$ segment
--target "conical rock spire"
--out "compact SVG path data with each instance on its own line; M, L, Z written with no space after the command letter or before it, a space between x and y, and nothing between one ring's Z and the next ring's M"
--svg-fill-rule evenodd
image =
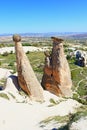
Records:
M26 55L23 49L22 45L20 41L21 41L21 36L17 35L13 35L13 40L15 43L16 60L17 64L18 80L20 86L29 96L32 100L40 101L42 102L44 100L43 95L43 89L40 84L36 77L34 72L30 64L29 60Z
M69 65L67 61L64 53L63 45L62 41L63 43L63 40L55 37L51 37L53 41L53 45L52 52L49 56L49 54L45 52L45 60L44 73L42 79L42 83L41 83L44 89L45 89L58 96L58 95L67 96L71 96L72 94L71 88L72 84L71 75Z

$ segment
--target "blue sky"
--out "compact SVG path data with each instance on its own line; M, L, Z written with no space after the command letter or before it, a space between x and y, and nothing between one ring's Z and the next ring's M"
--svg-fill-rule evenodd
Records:
M0 0L0 34L3 33L19 33L34 32L38 33L47 32L87 32L87 0Z

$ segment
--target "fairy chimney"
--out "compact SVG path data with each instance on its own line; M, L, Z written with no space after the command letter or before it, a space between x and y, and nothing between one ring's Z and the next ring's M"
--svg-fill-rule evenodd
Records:
M40 84L36 77L34 72L30 64L29 60L26 55L23 49L22 45L20 41L21 41L21 36L17 35L13 35L13 40L15 43L15 44L16 60L17 64L18 80L20 87L28 94L31 99L36 101L40 101L42 102L44 100L43 95L43 89Z
M62 42L63 40L58 38L52 37L51 37L53 41L53 45L52 52L51 54L48 54L48 52L45 52L45 60L44 73L42 79L42 83L41 83L44 89L45 89L58 96L70 96L72 95L71 86L72 86L71 75L69 65L66 59L64 52L63 44Z

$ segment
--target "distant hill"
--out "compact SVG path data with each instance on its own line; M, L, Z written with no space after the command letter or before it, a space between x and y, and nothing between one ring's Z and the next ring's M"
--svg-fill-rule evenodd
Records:
M32 37L30 36L35 37L44 37L57 36L65 36L78 34L75 32L49 32L47 33L19 33L20 35L25 36L29 36ZM10 34L4 33L5 34L0 34L0 36L12 36L14 34Z
M77 39L87 39L87 33L83 33L79 34L75 34L67 36L70 38Z
M26 37L51 37L52 36L59 37L57 36L62 37L75 39L84 39L82 38L86 39L87 37L87 32L82 32L84 33L80 32L79 33L77 32L49 32L47 33L20 33L21 36ZM11 36L14 34L0 34L0 37L2 37L5 36L3 37L7 36Z

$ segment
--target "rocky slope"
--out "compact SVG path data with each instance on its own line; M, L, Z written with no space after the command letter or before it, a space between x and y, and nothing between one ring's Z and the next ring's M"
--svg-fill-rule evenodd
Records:
M0 122L0 129L3 130L25 130L29 129L36 130L53 130L55 127L55 130L56 130L67 125L67 121L68 122L66 118L67 116L70 120L70 116L74 114L78 111L78 107L80 109L83 105L72 99L61 98L54 95L46 91L44 91L44 101L43 103L32 101L29 98L29 97L20 90L19 86L17 86L17 78L14 74L13 76L10 71L6 69L0 69L1 79L4 78L6 79L5 89L1 91L0 92L0 109L1 107L0 114L1 115ZM86 124L87 118L85 117L86 118L81 118L81 120L79 120L71 125L70 124L70 129L73 130L84 130L85 129L87 124ZM5 74L9 71L8 75ZM60 120L56 120L56 116L58 119ZM84 127L83 126L82 122L84 123ZM5 97L7 96L8 98ZM64 122L63 120L64 118Z

